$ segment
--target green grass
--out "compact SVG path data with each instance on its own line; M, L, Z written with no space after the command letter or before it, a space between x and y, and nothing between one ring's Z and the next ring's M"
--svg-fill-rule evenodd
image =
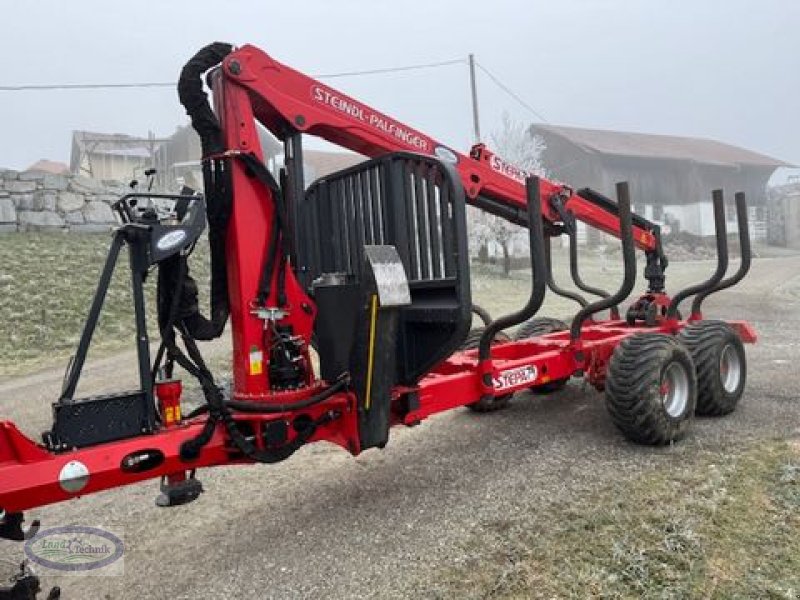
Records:
M0 236L0 376L4 377L53 367L65 363L77 345L110 243L110 236L105 234L85 235L14 233ZM120 258L100 319L90 355L96 357L134 347L134 326L127 257L124 253ZM208 276L203 260L196 260L198 280L204 286ZM153 277L146 286L148 296L152 300L155 282ZM149 314L151 335L154 330L155 315L152 309Z
M536 513L485 524L466 549L470 558L457 568L449 568L438 574L443 598L797 598L800 593L800 449L781 441L769 441L729 454L703 452L687 463L685 457L676 458L675 463L636 480L609 485L597 493L568 505L556 504L539 508Z

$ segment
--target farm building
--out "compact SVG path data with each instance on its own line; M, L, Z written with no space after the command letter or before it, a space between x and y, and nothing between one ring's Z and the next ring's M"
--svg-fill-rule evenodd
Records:
M199 189L202 184L201 154L200 139L192 127L187 125L180 127L168 138L159 145L154 154L152 164L158 170L157 181L162 188L172 188L177 181L184 182L191 187ZM263 129L259 129L259 137L264 154L268 163L277 153L282 151L282 147L273 136Z
M180 128L156 149L152 163L158 170L158 182L161 187L169 188L178 180L184 181L192 187L198 187L202 181L200 161L201 153L199 137L189 125ZM362 156L348 152L305 149L303 153L306 180L306 184L319 177L353 165L363 160ZM266 163L275 174L283 164L283 145L273 136L264 129L259 129L259 136Z
M201 154L200 141L194 130L189 125L180 127L169 137L158 139L153 136L143 138L130 135L80 131L73 131L71 158L69 170L73 173L91 177L98 180L112 180L127 182L135 178L142 178L144 170L153 167L157 169L156 183L160 189L174 189L177 184L184 183L197 189L202 185ZM362 161L365 157L350 152L304 149L306 183L337 170L351 166ZM259 128L259 137L267 165L276 173L283 164L283 144L264 129Z
M530 127L531 134L540 136L546 146L541 160L550 177L571 184L578 188L589 187L612 197L615 183L622 180L629 182L636 212L668 227L672 231L683 231L702 236L713 235L713 218L710 200L711 189L722 188L730 201L736 191L744 191L747 195L750 211L751 234L755 240L765 241L767 237L767 182L777 168L793 166L780 160L738 147L707 139L576 128L537 124ZM735 231L735 212L731 201L728 206L729 231Z
M128 181L142 175L142 171L151 166L156 149L164 140L151 135L146 138L117 133L113 134L83 131L73 131L70 164L70 170L73 174L85 176L100 180Z

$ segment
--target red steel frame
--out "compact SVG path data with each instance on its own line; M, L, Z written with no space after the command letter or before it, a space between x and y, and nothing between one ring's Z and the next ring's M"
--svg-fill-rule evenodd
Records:
M229 54L213 77L214 101L229 153L252 153L263 160L255 122L260 122L281 138L288 126L371 157L397 151L409 151L454 160L468 199L482 195L507 206L526 209L525 173L479 145L466 157L427 136L277 61L249 44ZM180 444L198 435L207 417L202 416L163 428L154 434L55 454L30 440L10 421L0 421L0 508L12 513L156 477L182 474L189 469L250 462L231 448L222 423L196 460L185 462L179 457ZM252 313L272 218L271 192L245 173L242 163L232 160L233 206L227 234L227 255L233 343L234 399L241 401L287 404L319 393L326 385L310 376L307 387L294 391L271 391L265 370L250 360L253 353L267 356L263 321ZM631 328L622 320L586 322L579 339L572 341L567 331L493 347L490 367L494 375L522 366L535 366L537 379L503 388L502 395L583 372L590 382L602 389L607 364L615 347L624 338L640 330L676 333L686 321L665 321L653 328ZM395 389L394 399L414 390L420 399L415 409L394 412L394 424L412 425L433 414L475 402L487 393L499 393L482 384L477 351L455 353L427 374L414 389ZM333 410L339 417L321 426L309 441L328 440L355 454L360 453L356 399L351 392L341 392L300 412L314 419ZM569 187L542 179L540 191L544 219L559 221L547 200L556 193L565 199L565 208L580 220L613 235L620 236L619 217L574 194ZM286 290L292 309L284 320L309 345L316 307L288 268ZM147 449L160 449L166 459L159 465L140 473L126 472L119 468L124 457ZM82 463L89 475L80 489L69 491L58 481L63 468L74 461ZM295 414L288 412L279 414L237 414L236 419L245 422L258 433L265 422L278 419L291 420ZM642 250L656 250L654 233L633 225L634 242ZM755 331L745 322L732 323L744 341L755 342Z

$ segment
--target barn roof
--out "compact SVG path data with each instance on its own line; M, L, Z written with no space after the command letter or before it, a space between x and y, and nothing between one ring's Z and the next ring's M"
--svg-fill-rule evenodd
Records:
M636 157L650 159L685 160L712 165L735 166L792 167L789 163L739 147L708 139L604 130L589 129L541 124L533 124L530 129L534 134L559 136L587 152L610 156Z

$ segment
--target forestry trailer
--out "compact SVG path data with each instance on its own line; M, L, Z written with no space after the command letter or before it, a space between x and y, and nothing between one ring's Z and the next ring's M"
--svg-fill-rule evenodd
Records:
M204 193L129 193L113 204L119 220L75 356L69 363L60 396L53 404L53 425L35 442L9 421L0 421L0 537L23 541L36 533L38 522L23 530L24 510L160 477L159 505L174 506L195 500L203 490L195 474L202 467L284 461L304 445L326 439L354 455L387 444L392 426L413 426L433 414L464 406L479 412L503 409L515 392L552 393L562 388L571 377L582 377L602 392L612 420L626 437L641 444L670 444L685 435L695 414L724 415L733 411L744 390L746 371L743 343L755 343L755 331L747 322L706 320L700 309L705 298L742 280L750 266L750 247L744 194L735 195L742 263L729 277L725 206L721 190L712 192L718 264L707 280L667 296L664 257L659 226L632 212L627 183L616 184L616 199L530 175L478 143L467 155L279 62L256 47L214 43L200 50L183 68L178 85L179 97L202 141ZM465 209L467 203L528 228L532 282L527 303L518 311L494 320L472 303ZM79 399L74 394L117 259L124 248L129 256L139 375L139 389ZM624 274L619 289L610 293L585 283L579 275L576 221L620 238ZM302 135L315 135L371 159L304 185ZM229 320L233 348L231 389L220 387L202 358L196 342L221 336ZM187 260L207 225L211 264L210 315L201 315ZM570 274L580 293L559 288L551 270L550 239L565 234L570 238ZM537 316L547 288L581 305L570 323ZM146 326L144 281L156 275L160 345L153 356ZM276 179L267 168L258 133L259 123L284 143L285 165ZM200 381L205 403L191 411L182 406L176 365ZM636 282L636 248L644 252L647 289L621 315L619 307L630 295ZM22 573L6 597L21 597L39 586L35 576ZM472 312L479 313L485 325L471 330ZM678 307L692 296L684 317ZM512 340L503 331L519 325Z

